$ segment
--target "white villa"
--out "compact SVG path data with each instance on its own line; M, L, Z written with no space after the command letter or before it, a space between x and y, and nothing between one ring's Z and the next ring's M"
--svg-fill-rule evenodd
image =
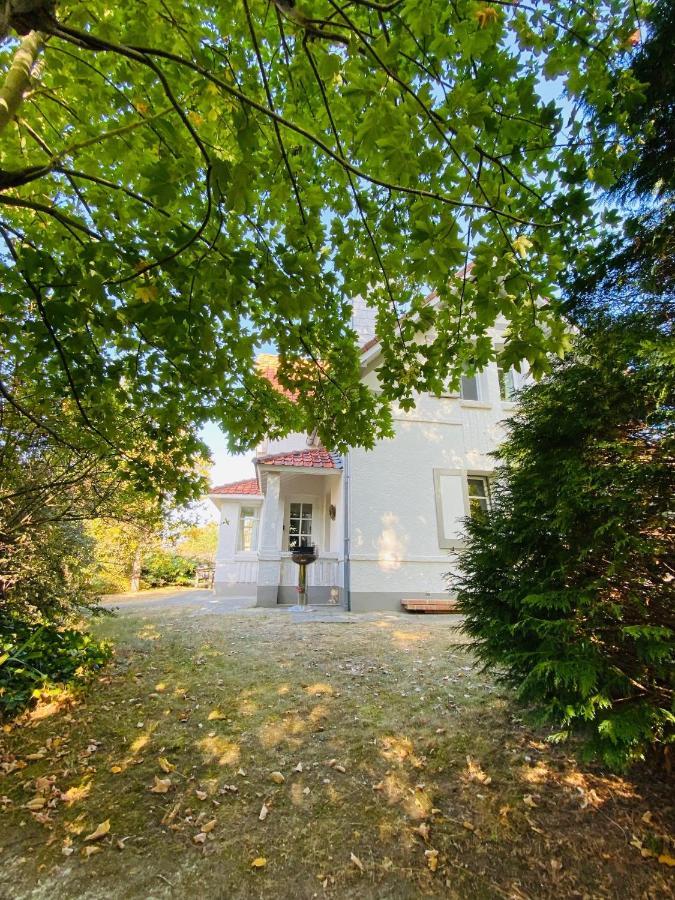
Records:
M462 519L477 507L487 507L490 502L490 478L495 464L489 455L499 445L503 434L502 422L514 407L512 396L525 377L513 370L503 371L494 363L476 376L463 378L460 393L443 396L418 395L413 411L394 410L395 437L378 443L372 451L355 448L343 456L327 451L311 436L294 433L283 440L265 442L257 448L251 479L212 488L209 498L219 510L220 522L214 586L217 594L253 598L260 607L296 603L298 568L291 559L291 550L300 545L316 545L318 560L308 567L308 603L337 603L354 611L400 609L402 600L448 600L445 576L456 565L453 552L462 546ZM355 309L354 326L362 342L362 369L364 382L376 389L380 351L370 310L361 303ZM274 372L275 357L266 357L259 362ZM496 329L492 336L497 348L504 329Z

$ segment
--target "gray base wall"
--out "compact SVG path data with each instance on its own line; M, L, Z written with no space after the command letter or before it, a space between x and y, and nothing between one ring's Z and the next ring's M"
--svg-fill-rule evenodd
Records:
M387 611L402 611L401 601L405 599L440 600L447 600L452 597L448 592L430 593L425 592L417 593L409 591L405 592L350 592L350 610L356 612Z
M214 584L214 591L216 596L231 597L256 597L257 585L253 583L237 583L233 584L228 582L216 582Z
M307 589L307 601L308 605L318 604L325 605L329 605L330 597L331 587L327 586L309 586ZM295 586L279 586L278 591L278 604L297 604L299 595ZM341 590L338 599L338 606L342 601Z

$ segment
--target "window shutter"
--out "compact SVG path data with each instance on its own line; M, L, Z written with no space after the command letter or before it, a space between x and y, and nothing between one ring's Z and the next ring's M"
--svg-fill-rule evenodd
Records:
M464 483L463 473L459 470L434 469L434 482L437 524L439 547L447 549L451 548L462 542L464 536L463 519L466 515Z

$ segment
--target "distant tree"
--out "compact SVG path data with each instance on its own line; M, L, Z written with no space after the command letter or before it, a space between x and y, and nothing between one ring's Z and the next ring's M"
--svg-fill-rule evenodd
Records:
M204 524L188 526L181 531L175 541L175 550L177 554L187 559L205 563L212 563L215 557L218 535L218 525L212 522Z
M518 413L508 422L508 437L496 455L499 463L490 514L467 522L468 546L461 556L462 575L452 582L478 657L516 687L520 698L559 726L558 739L576 730L586 737L589 749L617 768L643 756L651 748L663 751L675 742L675 530L672 523L675 488L675 365L672 338L660 325L636 318L597 325L593 333L578 338L572 355L557 364L551 376L521 394Z

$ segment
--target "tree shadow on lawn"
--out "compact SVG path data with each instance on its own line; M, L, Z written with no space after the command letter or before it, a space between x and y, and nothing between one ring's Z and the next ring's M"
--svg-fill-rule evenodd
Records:
M124 616L97 624L98 632L117 641L116 659L87 692L25 715L2 735L0 797L1 892L10 897L90 898L183 897L197 890L204 897L469 898L672 897L672 797L661 775L644 771L624 778L578 763L568 751L553 746L521 720L503 691L474 671L471 656L447 626L426 621L377 618L355 624L295 623L280 615L203 616L189 621L173 610L160 616Z

